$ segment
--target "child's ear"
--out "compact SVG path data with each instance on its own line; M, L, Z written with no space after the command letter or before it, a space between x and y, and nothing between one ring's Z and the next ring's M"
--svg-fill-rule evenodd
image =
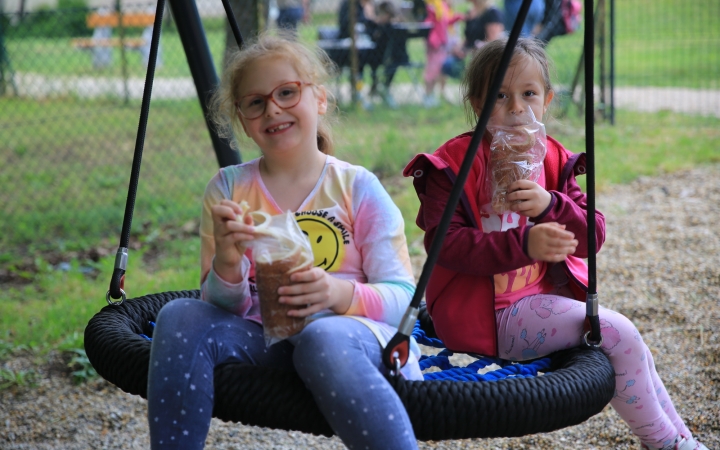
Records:
M318 85L315 93L318 103L318 114L325 115L327 111L327 104L328 106L327 97L327 93L326 89L324 85Z
M554 92L555 91L551 90L547 92L545 99L543 111L543 115L546 113L549 106L554 97Z

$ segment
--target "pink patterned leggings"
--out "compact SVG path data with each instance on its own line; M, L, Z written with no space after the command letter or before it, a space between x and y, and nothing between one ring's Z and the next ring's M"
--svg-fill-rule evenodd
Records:
M669 395L656 371L651 353L633 323L620 313L600 307L599 314L603 342L600 348L608 357L616 373L616 389L611 405L645 444L660 448L672 443L679 434L690 438L691 433L675 410ZM558 295L542 294L526 297L507 308L496 311L498 331L498 346L501 358L520 361L544 356L562 349L580 346L585 318L585 303Z

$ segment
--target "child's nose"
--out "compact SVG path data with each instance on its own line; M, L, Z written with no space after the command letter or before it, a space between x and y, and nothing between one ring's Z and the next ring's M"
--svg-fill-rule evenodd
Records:
M518 98L514 96L510 98L510 100L508 104L509 112L514 115L522 114L524 110L524 106L521 100L521 99Z
M275 102L273 99L268 99L265 106L265 115L268 116L272 116L272 115L280 113L282 110Z

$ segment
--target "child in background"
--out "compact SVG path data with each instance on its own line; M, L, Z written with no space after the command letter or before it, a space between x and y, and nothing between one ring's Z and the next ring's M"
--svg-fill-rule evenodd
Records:
M583 258L588 257L586 199L574 176L584 172L584 154L571 154L559 142L547 136L546 154L538 181L518 180L509 186L507 198L511 210L497 215L491 207L491 193L484 187L493 136L489 130L484 136L461 198L443 242L443 246L427 288L427 305L438 335L448 347L458 351L490 355L517 361L541 357L562 349L580 346L583 333L588 273ZM669 395L655 369L652 354L631 321L622 315L601 306L599 314L603 340L601 347L615 369L617 388L611 404L640 440L643 449L708 449L696 441L674 408ZM522 38L518 41L489 122L507 127L518 127L518 117L532 114L540 121L553 98L548 57L538 41ZM425 232L425 244L428 248L434 237L455 178L473 134L466 133L449 140L432 155L418 155L405 170L405 176L415 175L414 184L421 202L417 223ZM477 122L506 44L506 38L485 44L469 63L463 82L464 98L469 117ZM605 218L599 211L595 217L597 250L603 244L605 236Z
M405 42L397 42L397 39L393 39L393 24L399 21L400 15L395 5L388 0L378 3L375 24L368 27L368 33L375 44L375 48L369 63L371 70L371 82L370 96L380 95L390 108L397 108L396 103L390 92L390 87L400 62L407 62L407 54L405 48ZM384 67L382 82L378 73L380 64Z
M451 77L461 79L466 57L473 55L475 51L487 43L496 39L503 37L505 33L502 17L502 13L499 9L495 7L492 0L471 0L471 9L467 14L464 32L464 39L453 47L443 66L443 73Z
M425 96L422 104L427 108L435 107L440 103L434 93L435 85L439 82L443 87L444 83L444 76L442 73L442 67L448 55L449 35L449 27L464 18L464 16L453 12L446 0L427 0L427 18L424 20L432 25L426 43L426 63L424 75L425 87Z
M210 426L213 407L213 369L224 363L244 363L297 371L335 433L350 448L417 449L417 443L406 410L384 375L388 373L381 360L383 346L393 336L414 292L414 281L400 212L373 173L331 156L333 143L326 117L331 108L323 82L328 79L329 58L319 50L313 50L294 40L264 35L234 56L213 99L214 120L227 136L242 131L258 145L263 156L244 164L223 168L209 181L204 196L201 220L201 300L180 299L167 303L159 312L152 342L148 386L148 415L152 448L202 449ZM251 218L237 220L244 212L238 204L246 200L251 210L274 215L293 210L299 226L312 240L315 267L291 274L292 284L278 288L281 303L298 306L287 315L312 319L300 333L266 348L255 281L255 264L247 246L256 238ZM408 379L421 379L416 344L410 363L401 371Z

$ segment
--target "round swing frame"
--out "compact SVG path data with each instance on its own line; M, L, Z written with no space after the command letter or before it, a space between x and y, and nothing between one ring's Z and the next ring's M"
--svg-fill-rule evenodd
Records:
M606 356L597 348L580 347L551 354L550 368L543 376L470 382L442 380L409 381L392 375L387 378L406 408L417 439L424 441L475 438L512 437L548 432L581 423L603 410L615 392L615 373ZM214 373L215 401L213 416L221 420L255 426L298 431L317 435L332 436L333 432L318 408L310 392L295 372L243 364L226 364L216 368ZM85 330L85 347L88 358L99 375L126 392L146 398L151 342L140 335L152 336L151 324L164 304L178 298L199 299L199 290L157 293L127 300L120 306L106 306L91 319ZM435 335L428 315L421 308L420 327L429 335Z

